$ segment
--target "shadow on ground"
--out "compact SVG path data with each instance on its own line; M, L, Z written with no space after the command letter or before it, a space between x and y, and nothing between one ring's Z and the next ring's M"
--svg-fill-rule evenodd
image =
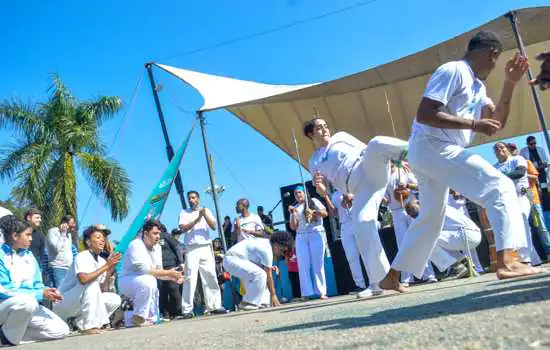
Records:
M288 332L312 329L329 330L342 330L370 326L394 324L460 314L529 303L550 300L550 280L541 280L549 275L543 274L529 279L520 284L510 286L507 281L498 282L491 285L495 288L477 292L454 298L428 303L421 303L417 305L381 311L364 317L347 317L336 319L275 328L266 330L267 333Z

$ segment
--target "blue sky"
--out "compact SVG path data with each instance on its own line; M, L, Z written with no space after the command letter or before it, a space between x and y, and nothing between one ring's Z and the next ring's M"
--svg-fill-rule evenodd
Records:
M269 83L304 83L328 80L369 68L418 51L480 25L514 8L549 5L550 1L474 0L378 0L338 14L266 35L190 55L171 57L177 54L313 17L361 2L352 0L204 1L143 1L133 0L84 2L60 0L54 2L34 1L5 2L0 15L0 25L5 51L0 57L0 97L16 96L36 101L44 100L51 73L58 72L76 96L82 99L100 95L121 96L128 106L137 83L143 77L130 112L126 110L103 127L103 137L110 145L125 114L127 119L110 153L121 162L134 182L129 217L121 223L113 223L99 201L94 198L84 213L91 192L82 178L79 182L78 193L79 214L83 219L83 225L101 222L108 224L116 237L124 233L167 165L164 142L143 66L145 62L153 61L204 72ZM221 197L222 214L234 216L234 202L241 197L248 197L254 206L262 203L268 210L279 200L279 187L299 181L299 174L295 163L268 141L226 111L209 112L207 130L214 159L217 181L228 189ZM195 118L181 109L191 111L201 107L201 97L168 74L156 70L157 81L164 87L161 97L173 146L178 148ZM203 192L209 182L200 135L197 129L181 167L185 189ZM177 194L172 191L162 219L170 227L175 227L180 209ZM0 183L0 199L8 198L11 183ZM0 145L7 143L14 135L4 129L0 134ZM494 158L488 146L476 149L490 160ZM213 208L211 200L203 193L203 204ZM282 217L280 207L275 213L276 220ZM517 142L522 147L525 140L522 136Z

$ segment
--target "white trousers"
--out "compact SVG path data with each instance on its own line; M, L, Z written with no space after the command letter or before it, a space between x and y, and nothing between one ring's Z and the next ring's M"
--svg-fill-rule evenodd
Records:
M189 246L186 251L184 274L185 280L183 285L182 302L182 313L188 313L192 312L194 307L193 303L197 281L198 273L200 272L201 281L203 289L205 305L207 311L212 311L221 308L221 294L218 283L215 267L215 262L211 245Z
M355 195L352 210L352 219L354 232L356 236L357 244L366 269L370 284L378 284L388 272L390 265L380 240L378 229L378 215L379 207L385 193L390 174L390 160L398 158L407 147L407 142L394 138L382 136L377 136L370 141L363 153L361 161L352 171L348 185L348 190Z
M480 156L473 154L461 147L430 137L413 135L410 140L409 161L415 172L419 185L420 199L422 206L419 216L412 224L392 265L395 270L412 272L417 276L421 275L439 236L442 228L449 186L486 209L488 217L493 227L497 252L506 249L516 249L527 246L525 239L525 230L513 182Z
M412 222L412 218L406 213L405 209L397 209L392 211L392 216L394 231L396 237L396 241L398 249L401 249L401 245L406 233ZM431 264L429 260L425 266L425 268L421 278L424 280L435 278L435 273ZM413 274L405 271L401 271L401 283L411 283L413 280Z
M353 231L353 227L351 222L347 222L343 224L342 223L340 228L341 232L341 240L344 250L346 258L350 267L351 273L356 286L362 289L366 289L366 284L363 275L361 264L359 249L357 245L356 237Z
M129 311L125 312L125 323L126 327L132 327L132 319L133 315L141 317L145 320L153 323L157 322L159 315L159 294L157 280L153 275L140 275L138 276L125 276L119 279L119 287L120 293L132 300L133 304L133 311Z
M525 238L527 242L527 247L520 248L518 252L520 256L522 261L531 263L534 265L538 265L542 263L540 258L535 248L532 240L531 227L529 223L529 217L531 213L531 203L527 195L523 195L518 198L524 225L526 237Z
M61 339L65 337L69 334L69 327L61 318L51 311L43 306L39 305L34 296L28 295L18 295L5 300L0 303L0 322L1 330L6 338L11 344L18 345L23 341L27 342L49 340Z
M53 305L53 311L65 320L75 317L75 325L81 330L85 330L102 327L110 322L109 317L117 310L121 303L121 298L117 294L107 292L103 293L97 280L87 285L77 284L75 287L63 294L63 300Z
M450 231L448 230L442 230L437 240L431 255L430 260L437 266L440 271L444 271L456 262L463 259L465 256L469 255L473 256L476 248L481 243L481 232L478 226L471 220L465 220L464 225L457 230Z
M300 233L296 235L296 254L297 258L301 293L302 297L308 297L316 295L326 296L327 290L324 263L325 252L326 246L326 242L323 236L325 232L313 231L315 232ZM313 269L313 276L310 274Z
M263 305L270 305L270 293L267 288L267 275L263 268L247 260L234 256L225 256L223 263L224 269L232 275L240 279L241 283L243 283L246 291L246 293L243 297L243 301L250 304L258 306Z

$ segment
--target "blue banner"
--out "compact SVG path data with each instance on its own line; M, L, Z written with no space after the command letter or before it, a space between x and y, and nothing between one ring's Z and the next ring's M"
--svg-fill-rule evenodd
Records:
M163 174L160 180L156 185L126 233L124 234L115 250L118 252L124 253L132 241L137 235L146 220L151 219L158 219L161 215L179 168L181 162L189 143L195 125L193 125L187 137L182 144ZM123 264L118 264L119 268Z

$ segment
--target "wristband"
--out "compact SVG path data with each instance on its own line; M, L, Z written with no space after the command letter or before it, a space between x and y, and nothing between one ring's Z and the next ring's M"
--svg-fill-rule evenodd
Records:
M476 123L475 119L472 120L471 129L474 130L475 130L476 124Z

